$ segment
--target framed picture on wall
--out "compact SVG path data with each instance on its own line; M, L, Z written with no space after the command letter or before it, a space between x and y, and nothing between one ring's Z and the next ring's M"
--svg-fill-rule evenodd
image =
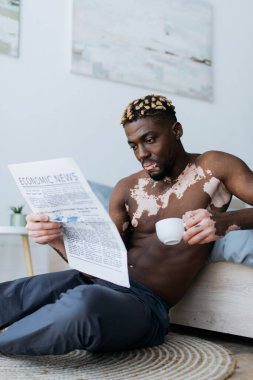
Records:
M130 84L156 90L162 92L174 93L211 101L213 97L212 72L212 8L208 3L197 0L120 0L73 0L72 65L72 71L97 78Z
M0 54L6 54L15 57L19 56L19 34L20 12L20 0L0 0Z

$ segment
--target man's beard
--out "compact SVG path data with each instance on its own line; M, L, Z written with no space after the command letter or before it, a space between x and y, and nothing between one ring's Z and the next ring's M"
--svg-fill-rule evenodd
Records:
M171 176L171 166L170 164L164 167L158 172L148 172L149 176L154 180L156 181L160 181L164 179L166 177Z
M164 179L166 176L166 175L165 171L161 171L161 172L148 173L151 178L156 181L160 181Z

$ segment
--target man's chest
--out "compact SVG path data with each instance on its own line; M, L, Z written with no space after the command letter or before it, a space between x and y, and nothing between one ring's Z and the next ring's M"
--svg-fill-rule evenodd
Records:
M201 178L193 183L187 185L181 182L170 183L154 181L148 178L141 178L129 191L127 206L132 226L135 227L143 227L153 225L159 219L171 217L181 217L186 211L193 210L200 208L207 208L212 202L220 191L220 185L217 181L217 187L213 187L212 191L205 191L210 189L207 184L209 183L206 178Z

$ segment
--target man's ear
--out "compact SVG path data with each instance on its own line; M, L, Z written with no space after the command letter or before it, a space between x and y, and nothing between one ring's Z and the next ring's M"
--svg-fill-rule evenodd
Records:
M176 140L180 140L180 138L181 138L183 134L183 130L182 126L179 122L175 122L172 126L172 131L175 136Z

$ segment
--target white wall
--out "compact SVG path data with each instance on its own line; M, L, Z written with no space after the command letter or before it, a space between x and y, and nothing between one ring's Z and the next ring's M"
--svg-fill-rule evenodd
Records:
M9 205L22 203L22 199L6 167L10 163L70 156L76 159L87 178L113 185L120 178L140 169L125 141L124 133L119 123L120 116L126 104L135 98L155 91L150 89L146 89L94 79L70 73L71 31L71 0L23 0L21 12L21 36L20 57L16 59L4 55L0 56L0 181L1 185L0 208L0 224L8 223ZM210 0L214 7L214 25L213 48L214 72L214 103L209 103L189 98L177 96L169 92L164 95L172 98L177 110L177 115L185 129L183 143L188 151L197 152L212 149L225 150L241 157L253 168L253 157L250 150L253 140L253 129L251 125L253 118L252 70L253 64L253 25L252 21L253 5L252 0Z

